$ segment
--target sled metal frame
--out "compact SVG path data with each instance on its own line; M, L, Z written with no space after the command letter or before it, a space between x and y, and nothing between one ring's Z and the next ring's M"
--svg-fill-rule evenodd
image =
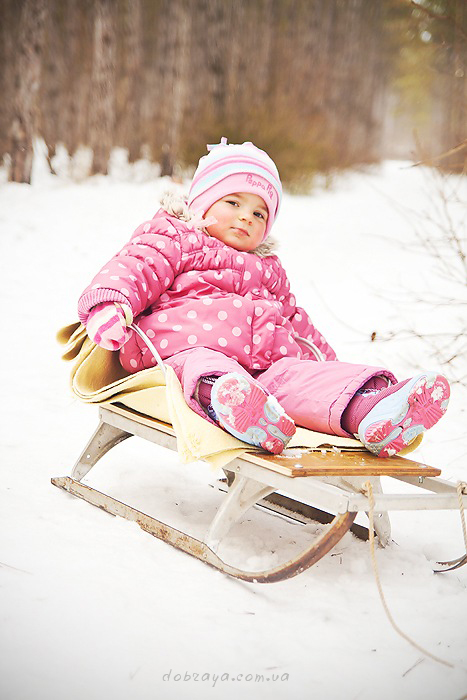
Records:
M83 483L83 479L102 456L122 441L134 435L172 450L177 450L175 433L171 426L116 404L108 404L99 408L100 420L98 427L79 457L70 476L52 478L52 484L112 514L136 522L144 530L227 574L249 582L272 582L286 579L296 575L313 565L334 547L352 526L358 512L369 512L369 501L362 484L370 480L374 494L375 531L383 547L390 541L389 510L432 510L459 509L459 500L455 485L436 476L424 476L423 471L440 472L420 464L420 475L395 475L391 473L391 477L420 488L426 493L402 494L383 494L379 475L359 472L358 467L347 469L345 476L290 476L265 467L260 454L248 452L230 462L224 470L228 477L227 493L202 541L172 527ZM253 505L258 505L273 511L287 515L300 522L311 522L318 508L328 516L329 525L303 552L285 563L267 570L253 572L241 570L226 563L216 553L219 544L245 512ZM435 571L440 572L460 567L467 562L467 554L448 562L438 562ZM358 456L361 463L377 459L364 450ZM463 503L467 508L467 495L463 494Z

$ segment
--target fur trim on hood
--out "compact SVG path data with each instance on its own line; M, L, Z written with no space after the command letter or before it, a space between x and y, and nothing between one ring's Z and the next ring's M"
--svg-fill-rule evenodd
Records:
M206 230L203 225L206 222L190 209L187 203L187 198L177 193L168 191L163 194L161 199L160 206L169 214L202 230L208 235ZM261 243L258 247L250 252L261 257L265 257L276 254L277 242L269 235L266 240Z

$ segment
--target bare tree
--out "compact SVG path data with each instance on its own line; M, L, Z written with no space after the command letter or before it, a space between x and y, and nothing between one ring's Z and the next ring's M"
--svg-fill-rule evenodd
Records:
M417 328L417 313L410 326L374 339L381 341L393 340L408 341L415 339L422 342L430 359L439 365L445 367L451 380L467 386L467 221L465 214L467 193L464 179L450 175L438 168L433 167L425 169L426 191L426 203L422 209L416 212L404 207L401 212L408 214L413 226L414 240L405 246L423 254L423 258L431 263L429 282L422 284L415 295L410 298L405 290L399 298L394 294L391 301L404 307L413 302L417 310L423 309L430 313L429 327Z
M37 135L38 113L37 97L39 92L41 80L42 58L45 28L47 4L45 0L24 0L20 20L18 42L15 51L18 57L16 67L15 94L12 121L10 129L10 147L11 165L9 177L12 181L30 183L31 177L33 150L33 139Z
M0 0L0 93L3 97L0 101L0 162L4 155L8 153L11 146L8 135L12 119L12 114L14 95L14 83L15 79L14 70L15 66L14 59L18 20L19 13L16 6L12 0Z
M92 68L93 34L92 15L81 0L66 0L63 10L64 16L63 21L66 44L65 51L65 68L67 88L62 96L61 105L61 139L67 147L69 153L73 154L80 145L88 145L88 108L91 84L90 77Z
M164 127L165 137L163 145L161 168L162 175L173 175L176 162L179 157L182 124L188 91L190 47L190 29L191 21L189 7L187 0L171 0L167 17L170 29L166 46L167 54L166 72L164 76L163 91L165 111Z
M97 173L106 173L111 149L113 144L116 112L115 107L116 99L115 95L116 71L116 38L114 4L111 0L95 0L94 36L93 47L93 58L91 82L91 95L89 105L89 144L93 151L93 157L92 172Z
M143 23L142 4L141 0L124 0L122 10L122 20L121 25L123 59L119 74L118 106L117 111L117 143L128 148L129 161L133 162L139 158L142 144L141 119L141 108L143 76Z
M44 46L42 68L41 103L43 107L39 116L41 133L47 146L47 156L50 168L53 173L52 159L55 154L57 144L63 137L62 118L64 103L64 96L67 83L66 69L65 35L61 14L61 8L56 0L49 0L45 31L47 38Z

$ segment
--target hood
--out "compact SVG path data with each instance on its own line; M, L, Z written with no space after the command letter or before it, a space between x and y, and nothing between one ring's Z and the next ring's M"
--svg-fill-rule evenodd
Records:
M208 234L204 226L205 221L196 214L189 208L186 197L178 193L167 191L162 195L160 203L161 208L165 210L168 214L188 223ZM268 238L264 241L255 249L250 252L261 257L266 257L272 255L276 255L277 245L277 241L269 235Z

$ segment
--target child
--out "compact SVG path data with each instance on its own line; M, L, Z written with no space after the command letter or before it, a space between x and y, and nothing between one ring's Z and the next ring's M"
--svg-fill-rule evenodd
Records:
M173 367L183 387L186 401L194 411L246 442L278 455L295 432L295 423L310 429L340 436L356 436L372 452L382 457L398 453L439 420L446 410L450 391L446 378L429 371L398 384L393 374L384 368L341 362L302 308L297 307L288 280L268 236L279 211L282 191L278 170L267 154L250 143L228 145L224 138L199 161L186 202L168 199L152 220L139 226L125 247L104 266L79 299L79 316L92 340L106 349L118 351L121 364L130 373L155 365L155 360L137 334L127 328L134 321L152 340L167 365Z

